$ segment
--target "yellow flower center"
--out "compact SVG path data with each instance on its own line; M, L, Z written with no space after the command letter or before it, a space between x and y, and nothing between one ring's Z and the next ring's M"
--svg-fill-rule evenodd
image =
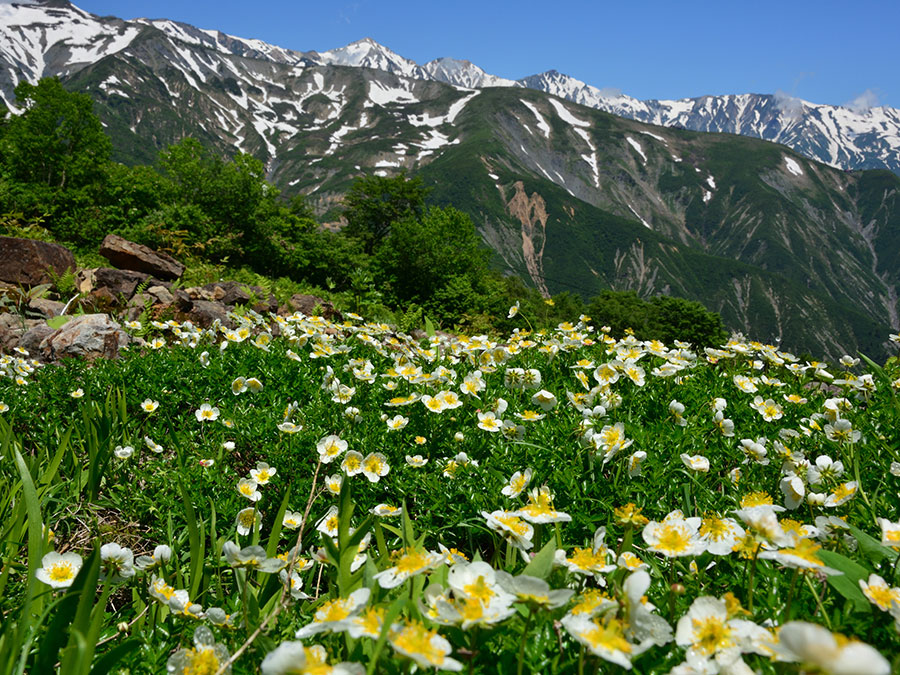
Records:
M822 547L808 539L801 539L795 547L782 549L781 553L794 556L812 564L816 566L824 566L824 563L820 560L816 554Z
M422 623L415 622L406 626L398 633L393 636L392 641L397 649L409 654L415 654L424 658L429 664L438 666L444 663L444 654L434 646L432 640L437 634L433 631L428 631Z
M340 621L346 618L350 615L346 599L339 598L328 602L324 605L316 612L316 621L320 623L329 622Z
M668 555L673 555L685 551L689 547L690 541L690 537L684 528L678 525L671 524L669 525L664 525L660 533L659 540L655 547L658 550Z
M75 574L74 570L70 562L66 561L61 561L52 565L48 571L48 575L51 580L55 582L62 582L70 580L74 578Z
M708 656L721 649L725 649L732 644L731 639L732 629L718 617L710 617L703 619L692 619L694 647L703 654Z
M754 493L750 493L742 497L741 502L741 508L748 508L766 505L773 505L772 497L765 492L756 492Z
M712 541L719 541L728 537L732 532L732 526L724 520L714 516L703 519L699 532L702 537L706 537Z
M591 613L602 604L603 600L609 597L598 589L589 589L582 594L577 603L571 610L573 614L587 614Z
M481 603L486 605L490 603L491 599L496 593L485 580L483 576L479 576L473 583L463 586L463 591L469 596L477 600Z
M398 574L412 574L423 569L428 565L429 561L428 557L421 552L413 550L407 550L397 560L396 566Z
M186 675L214 675L219 670L220 664L213 648L208 646L204 646L188 650L187 655L187 664L182 672Z
M592 549L584 548L575 548L571 557L566 561L584 570L590 570L596 567L605 565L606 561L606 549L602 548L595 553Z
M607 625L602 626L595 621L592 622L593 628L584 633L582 636L590 645L594 649L604 649L608 651L619 651L628 654L632 652L632 646L627 641L624 636L621 623L617 620L613 619Z

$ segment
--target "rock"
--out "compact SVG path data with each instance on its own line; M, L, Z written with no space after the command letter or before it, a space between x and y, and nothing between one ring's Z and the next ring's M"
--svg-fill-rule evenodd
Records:
M168 254L156 251L146 246L132 242L113 234L109 234L104 238L99 251L112 265L121 269L147 273L164 280L172 280L180 278L185 269L184 265Z
M169 290L163 286L152 286L147 289L146 294L152 298L155 304L159 304L165 306L170 306L175 302L175 298Z
M95 288L96 282L95 275L96 269L81 269L76 272L75 281L76 289L81 293L85 294L90 292Z
M29 287L53 282L48 270L52 270L55 276L61 276L69 270L76 270L74 255L66 248L58 244L10 237L0 237L0 280L15 284Z
M343 321L343 316L339 311L334 308L333 304L323 299L311 295L295 294L290 298L289 303L294 312L299 311L308 316L317 315L331 321Z
M213 282L197 289L188 289L203 299L214 301L219 301L230 307L248 305L252 304L252 308L258 312L276 311L278 306L274 296L266 292L263 288L233 281Z
M41 356L40 347L43 340L56 330L48 326L46 322L39 322L31 327L21 336L18 346L28 351L30 355L37 357Z
M7 353L17 346L21 337L26 330L25 321L20 315L13 313L4 313L0 315L0 351Z
M105 289L115 298L123 298L126 303L134 294L138 285L150 279L149 275L139 272L106 268L97 268L93 274L93 291Z
M186 319L190 320L196 326L200 328L208 328L217 319L224 325L228 325L227 310L222 303L196 299L193 302L191 310L186 315Z
M100 357L109 358L116 358L123 347L130 343L132 339L117 322L113 321L107 314L87 314L74 317L62 327L46 336L40 343L40 351L47 360L57 360L64 357L82 357L92 360Z
M29 303L29 308L35 312L45 318L51 318L60 315L65 307L64 303L43 298L33 298Z

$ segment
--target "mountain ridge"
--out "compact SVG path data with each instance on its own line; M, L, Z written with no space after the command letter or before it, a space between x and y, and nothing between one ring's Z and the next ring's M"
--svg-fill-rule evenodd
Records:
M552 69L516 80L496 76L467 61L442 56L421 66L367 37L345 46L321 52L303 52L282 48L259 40L241 38L164 19L114 19L124 26L134 24L153 25L180 39L198 39L202 33L230 53L248 55L258 54L279 63L331 65L372 68L400 74L417 79L435 80L466 88L481 88L489 86L529 87L620 116L660 126L674 126L699 131L746 135L783 144L806 156L845 170L886 168L900 175L900 110L882 105L854 111L847 107L813 103L781 94L746 94L710 95L674 100L649 99L641 101L616 90L598 88ZM93 16L65 0L38 0L28 3L4 4L0 7L42 7L69 11L82 20ZM8 54L10 30L0 29L0 61L5 60L13 71L23 66ZM47 68L23 68L27 80L34 81L42 74L62 74L52 59ZM0 78L0 99L12 105L12 84L5 72ZM125 32L120 43L127 44L137 34Z

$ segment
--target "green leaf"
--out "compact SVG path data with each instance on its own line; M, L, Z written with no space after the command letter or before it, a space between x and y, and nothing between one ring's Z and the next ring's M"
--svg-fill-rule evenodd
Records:
M430 338L436 336L436 331L434 325L430 319L426 316L424 319L426 335Z
M834 551L821 550L816 553L826 565L844 573L840 575L829 575L826 580L832 588L852 604L854 611L871 612L871 605L866 598L859 585L859 581L868 579L870 571L852 560Z
M288 486L277 513L270 534L267 545L266 552L268 557L275 557L283 526L283 518L286 511L291 493L291 486Z
M57 330L69 322L73 318L68 315L62 315L50 318L46 320L47 325L52 329Z
M556 542L555 537L550 537L548 541L523 570L522 574L544 579L549 575L552 569L556 547Z
M102 656L91 670L91 675L107 675L117 663L130 653L141 647L141 641L137 639L132 638L118 645Z
M880 542L857 527L853 525L849 525L849 529L858 542L860 549L875 565L885 561L893 564L898 559L898 553L887 547L883 546Z

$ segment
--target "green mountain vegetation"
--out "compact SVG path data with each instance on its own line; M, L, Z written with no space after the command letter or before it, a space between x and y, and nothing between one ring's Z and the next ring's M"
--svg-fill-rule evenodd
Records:
M225 160L191 137L161 151L155 164L128 166L111 160L111 145L87 95L66 91L56 79L44 79L36 85L20 84L16 91L25 113L6 117L0 131L0 211L5 234L35 236L61 241L90 256L106 234L113 232L201 265L242 267L258 274L345 292L348 305L359 311L392 314L400 323L422 325L426 317L446 327L468 326L489 331L510 327L501 319L514 302L540 327L553 325L584 311L582 298L565 293L548 303L535 291L489 267L490 252L482 243L470 216L453 206L426 204L430 191L421 178L369 176L352 183L342 210L348 225L337 233L322 227L302 194L287 200L266 178L262 162L243 152ZM719 316L683 299L665 298L669 305L701 319L687 337L699 345L713 345L725 338ZM652 304L623 302L632 310L627 317L618 316L648 337L673 335L682 319L659 321Z

